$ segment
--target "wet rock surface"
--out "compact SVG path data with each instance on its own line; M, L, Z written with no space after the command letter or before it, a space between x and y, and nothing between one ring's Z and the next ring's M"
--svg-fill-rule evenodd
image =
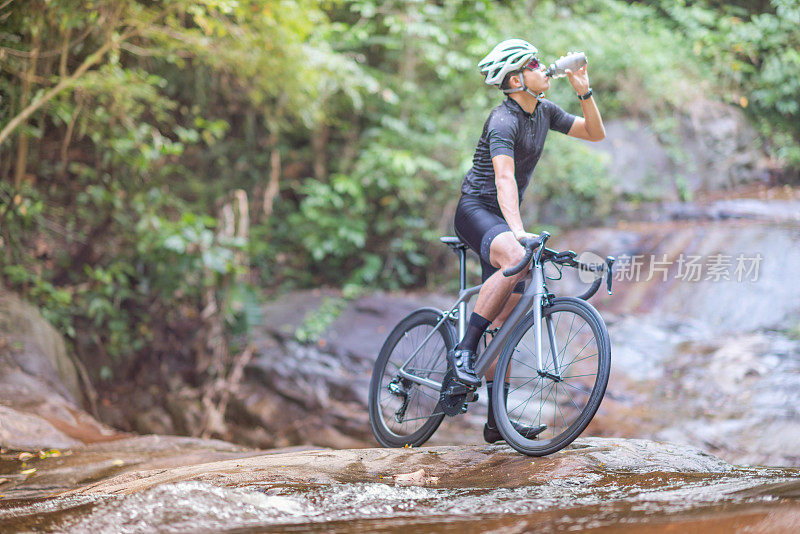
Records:
M630 528L726 531L796 532L799 528L797 469L744 467L740 464L800 467L800 276L793 266L800 263L800 237L793 199L773 210L765 203L712 204L739 213L668 222L638 222L553 236L552 247L643 256L639 278L615 278L615 295L592 298L608 323L613 346L612 375L604 403L585 435L671 441L671 446L646 441L579 439L571 450L542 459L524 458L505 446L484 446L480 431L486 416L486 390L466 415L446 419L428 444L446 446L394 451L355 448L375 445L367 420L367 391L372 364L388 332L404 315L421 306L445 307L453 298L440 295L372 293L347 301L337 292L311 291L288 294L264 307L263 324L252 340L257 352L227 413L235 433L230 438L254 450L223 442L161 436L130 437L100 423L82 410L80 376L50 327L29 307L0 297L0 449L0 529L85 531L88 525L124 525L123 531L153 530L148 514L155 514L159 530L188 531L195 520L209 530L262 528L313 531L388 531L412 528L431 531L504 529L511 532ZM761 255L764 259L757 279L678 279L680 255L714 256ZM171 402L138 414L136 428L143 432L192 431L174 426L172 413L192 413L192 404ZM395 488L390 475L421 470L441 480L437 487ZM257 450L297 444L346 449L297 452ZM579 293L574 279L551 283L558 294ZM313 343L299 343L298 332L323 324ZM653 258L669 260L669 268L648 277ZM327 300L343 309L332 321L322 311ZM33 458L20 459L19 450L33 451ZM122 414L125 404L111 406Z
M101 423L84 411L80 374L69 354L60 335L41 315L37 310L14 295L0 290L0 447L29 450L72 447L91 442L117 439L125 435Z
M590 148L609 155L611 176L616 177L616 186L620 192L646 198L677 199L682 189L692 192L726 189L742 184L769 180L769 164L755 130L748 123L741 109L724 103L700 99L688 101L681 116L677 117L671 133L657 132L649 121L631 118L609 120L605 122L606 138L602 144L586 143ZM672 143L665 143L658 138L660 134L673 139Z
M521 533L535 526L537 531L552 532L592 528L667 531L709 523L727 527L735 525L786 533L800 525L800 477L797 469L741 468L692 447L650 441L591 438L577 440L570 448L546 458L524 457L504 445L389 449L262 451L244 450L219 442L152 437L117 441L60 458L60 465L45 466L52 458L40 460L41 471L20 484L0 502L0 528L68 532L92 530L184 532L206 530L247 532L252 531L389 531L411 527L420 532L454 531L466 527L471 531L512 526ZM394 485L392 476L421 469L439 479L436 486L412 487ZM71 464L114 465L118 467L77 483L62 473ZM135 453L140 455L140 464L119 466L119 460Z

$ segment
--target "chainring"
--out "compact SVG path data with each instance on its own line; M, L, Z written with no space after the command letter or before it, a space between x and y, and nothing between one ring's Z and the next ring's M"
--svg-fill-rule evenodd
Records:
M439 405L444 414L452 417L464 413L464 406L467 401L467 397L468 393L458 394L453 394L450 392L451 388L460 386L460 389L464 389L460 382L456 381L453 369L448 369L444 376L440 392Z

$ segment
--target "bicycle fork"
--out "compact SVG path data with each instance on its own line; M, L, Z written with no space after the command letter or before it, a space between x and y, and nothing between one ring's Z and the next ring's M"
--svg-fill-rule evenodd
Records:
M550 316L545 318L550 349L554 367L552 373L546 371L544 366L542 321L543 315L543 303L546 296L546 291L544 283L543 266L536 265L533 279L537 292L534 297L534 329L535 345L537 361L537 372L539 376L553 380L557 382L562 382L557 356L558 352L553 324Z

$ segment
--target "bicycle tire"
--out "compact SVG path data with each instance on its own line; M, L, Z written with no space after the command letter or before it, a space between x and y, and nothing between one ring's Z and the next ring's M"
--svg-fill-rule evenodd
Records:
M574 297L558 297L542 310L542 354L544 370L553 376L560 375L561 381L540 374L532 346L535 316L531 311L513 331L498 363L494 377L495 385L509 376L510 390L507 400L502 388L494 387L492 399L499 431L509 445L521 453L531 456L546 456L562 449L574 441L588 426L598 409L605 393L610 373L611 349L609 334L601 316L590 303ZM536 428L546 424L546 429L532 439L522 436L512 425L512 420L515 424ZM552 323L556 344L555 359L547 327L548 320ZM559 361L559 373L555 373L554 361ZM532 400L534 408L524 416ZM571 350L567 347L574 340L578 340ZM559 391L562 395L562 405L558 399ZM581 322L579 326L574 323L579 318Z
M396 372L442 318L442 311L430 308L422 308L413 312L399 322L386 339L373 368L368 399L370 424L377 441L384 447L420 446L432 436L445 416L438 404L439 392L399 378ZM446 353L456 345L456 333L449 321L444 321L407 368L423 370L421 376L441 382L447 369ZM402 395L394 394L388 389L390 382L396 379L406 393L409 405L403 411L403 417L410 411L412 416L409 420L415 420L421 423L418 428L403 430L402 425L390 425L398 422L394 418L406 400ZM411 404L416 401L418 405L412 409Z

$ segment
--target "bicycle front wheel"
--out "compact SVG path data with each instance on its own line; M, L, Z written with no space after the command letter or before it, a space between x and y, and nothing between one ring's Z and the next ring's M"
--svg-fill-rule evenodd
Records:
M494 383L498 385L502 379L509 383L507 399L502 388L493 388L493 402L498 428L508 444L523 454L537 456L552 454L568 445L584 431L594 416L603 398L610 374L611 352L609 335L601 317L591 304L573 297L554 298L552 305L542 309L542 365L540 369L535 349L534 314L530 312L513 332L496 368Z
M456 333L447 319L439 324L443 312L430 308L424 308L415 311L401 321L389 335L383 346L373 369L369 393L369 411L371 427L378 442L386 447L420 446L428 440L442 422L445 413L439 408L439 391L447 368L446 355L456 344ZM400 375L400 368L415 378L425 379L424 385Z

